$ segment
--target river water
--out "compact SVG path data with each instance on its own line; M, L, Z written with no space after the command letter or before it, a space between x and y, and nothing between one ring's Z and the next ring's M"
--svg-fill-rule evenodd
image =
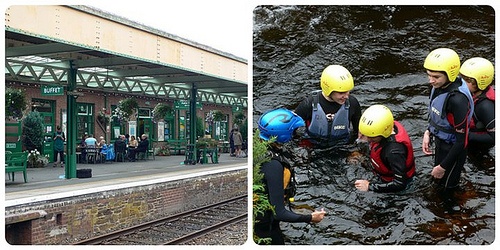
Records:
M392 110L396 120L400 121L409 132L416 154L417 174L412 191L405 194L381 194L370 192L358 192L354 187L354 179L371 179L374 175L366 164L366 147L362 145L350 147L342 151L334 150L307 152L300 148L293 148L302 158L296 168L298 185L298 192L295 204L300 207L325 208L327 215L321 223L312 225L301 223L281 223L288 244L469 244L473 245L490 244L495 240L495 172L494 149L480 157L469 156L461 180L461 189L454 194L451 202L438 194L430 175L433 163L432 156L423 156L421 149L422 136L426 126L429 86L423 65L424 59L431 50L440 47L452 47L460 56L462 62L471 57L480 56L494 62L495 41L494 8L487 6L322 6L259 6L254 9L253 99L254 103L254 124L259 115L272 108L281 107L292 109L313 90L319 89L319 78L323 69L330 64L340 64L346 67L354 77L355 87L351 93L359 100L363 110L374 104L385 104Z

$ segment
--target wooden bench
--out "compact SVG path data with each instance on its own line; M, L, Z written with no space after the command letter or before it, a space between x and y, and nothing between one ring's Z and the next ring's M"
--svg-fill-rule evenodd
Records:
M10 177L10 173L12 173L12 181L15 181L14 176L15 172L23 172L24 177L24 181L26 184L27 180L27 164L28 152L20 152L18 153L9 153L5 155L6 159L5 171Z
M180 140L176 140L170 139L171 140L167 140L168 145L170 149L171 150L175 152L176 151L178 152L175 154L179 155L183 154L185 153L181 153L181 152L186 150L187 142L185 139Z

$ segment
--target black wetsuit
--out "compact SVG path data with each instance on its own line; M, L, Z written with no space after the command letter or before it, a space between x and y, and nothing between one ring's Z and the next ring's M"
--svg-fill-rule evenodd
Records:
M468 115L470 111L469 100L465 95L457 91L449 95L445 107L445 112L449 122L453 126L456 139L455 143L448 143L435 136L435 157L434 166L440 165L446 170L444 176L439 180L439 184L446 188L455 188L459 183L460 177L466 158L466 148L467 132L469 125L467 122ZM435 89L434 94L431 98L431 102L437 96L445 92L450 92L456 90L461 83L461 79L457 77L457 80L445 88Z
M352 139L357 137L359 129L358 129L361 116L361 108L359 103L357 99L353 95L349 95L349 120L351 124L352 128ZM305 99L296 107L295 112L296 113L306 121L306 127L309 126L312 119L313 107L313 96L311 95ZM342 105L336 102L330 102L320 93L318 93L319 103L326 114L336 114Z
M495 145L495 103L491 100L486 97L486 92L492 87L490 86L484 90L478 97L474 98L475 103L474 110L474 114L472 118L474 120L475 128L471 128L469 136L469 144L468 146L469 150L476 150L489 149Z
M309 223L312 219L312 215L305 215L297 214L285 208L283 180L284 167L281 162L275 159L270 161L262 164L261 171L264 175L263 181L269 198L270 203L274 206L276 215L273 215L272 211L267 211L264 216L260 216L256 218L257 222L255 224L254 233L261 238L271 238L272 240L271 245L284 245L284 239L279 225L280 221L289 222L302 222Z
M382 149L380 154L381 158L385 165L389 167L394 174L394 179L389 182L385 182L381 180L381 179L375 182L370 182L369 189L370 191L379 192L397 192L402 191L406 189L408 184L413 176L408 177L407 172L406 161L408 153L407 147L400 143L396 142L392 136L379 142L381 147L382 145Z

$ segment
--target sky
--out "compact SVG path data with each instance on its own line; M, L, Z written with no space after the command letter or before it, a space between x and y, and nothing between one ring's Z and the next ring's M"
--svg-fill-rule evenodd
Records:
M239 1L223 1L219 0L207 1L181 0L174 3L169 3L172 1L165 1L162 5L158 5L159 1L149 1L151 0L118 2L112 1L93 1L85 1L85 5L95 7L104 11L118 15L128 19L157 29L213 48L240 57L249 61L252 54L252 27L253 7Z

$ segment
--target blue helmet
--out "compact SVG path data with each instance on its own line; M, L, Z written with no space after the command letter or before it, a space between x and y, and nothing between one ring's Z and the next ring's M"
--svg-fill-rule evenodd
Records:
M258 122L258 127L260 131L260 138L267 140L271 139L272 136L276 137L276 142L283 143L290 141L292 139L295 129L305 126L304 120L299 116L293 112L287 109L281 108L277 109L268 111L261 116Z

